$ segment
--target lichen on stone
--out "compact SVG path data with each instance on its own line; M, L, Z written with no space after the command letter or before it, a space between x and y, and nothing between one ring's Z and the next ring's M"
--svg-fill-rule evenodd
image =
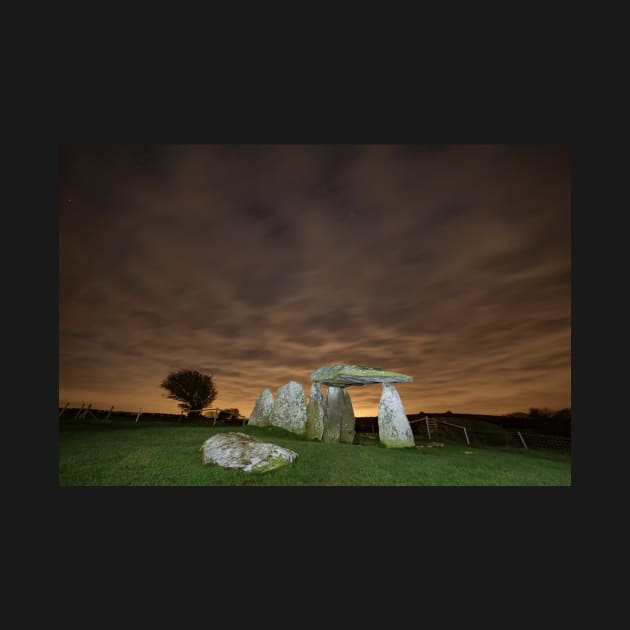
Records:
M256 402L248 420L248 425L253 426L265 427L271 425L274 408L273 394L269 388L263 389Z
M382 369L355 365L337 364L320 368L311 374L312 381L336 387L346 387L354 385L360 386L368 384L378 383L413 382L413 377L400 373Z
M341 408L340 431L339 442L353 444L355 433L355 425L356 421L350 396L345 389L341 389L342 403Z
M343 401L342 396L342 389L333 386L329 386L326 397L326 414L322 439L323 442L339 442L341 430L341 422Z
M215 435L207 440L201 447L202 455L202 465L217 465L224 468L259 473L266 472L294 462L298 454L290 450L271 443L264 442L252 436L239 432L223 432Z
M305 435L307 418L306 409L306 399L302 385L295 381L291 381L278 389L271 422L273 426L287 430L298 435Z
M317 383L312 383L310 393L310 397L307 406L306 438L321 441L324 429L326 412L325 403L322 394L320 385Z
M412 430L407 417L400 397L395 387L387 383L383 383L382 388L382 395L379 403L378 418L379 440L385 446L391 448L396 448L415 447L415 442Z

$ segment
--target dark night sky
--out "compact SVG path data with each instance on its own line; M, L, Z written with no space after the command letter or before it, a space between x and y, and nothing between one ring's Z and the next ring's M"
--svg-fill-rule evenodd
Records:
M167 399L159 384L171 369L189 368L212 374L219 393L215 405L238 408L248 416L260 391L295 380L310 388L309 374L316 368L333 363L353 363L401 371L414 377L414 383L397 385L408 414L423 410L480 413L505 413L537 407L562 408L571 406L571 264L570 155L568 146L532 145L64 145L60 147L59 213L60 405L90 403L96 408L177 412L177 402ZM381 386L348 389L357 415L376 415Z

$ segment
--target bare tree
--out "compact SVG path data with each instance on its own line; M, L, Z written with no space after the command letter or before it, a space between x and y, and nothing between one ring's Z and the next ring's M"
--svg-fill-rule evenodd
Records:
M208 406L214 401L218 394L218 392L213 384L212 377L193 370L181 369L182 370L171 372L159 386L169 391L168 398L180 401L179 407L183 410L189 412L188 416L197 416L201 415L200 409Z

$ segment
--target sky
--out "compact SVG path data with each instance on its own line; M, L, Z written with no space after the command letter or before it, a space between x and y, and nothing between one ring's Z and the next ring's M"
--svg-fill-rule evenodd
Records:
M91 402L93 408L179 413L178 406L159 385L170 371L185 368L211 375L218 392L213 406L238 409L248 417L262 388L276 389L292 379L302 384L308 399L311 373L321 366L344 363L384 368L413 376L413 383L396 384L407 414L421 411L500 414L539 408L559 409L571 406L571 252L570 147L560 145L59 145L59 403L77 407ZM376 416L382 386L348 387L356 416Z

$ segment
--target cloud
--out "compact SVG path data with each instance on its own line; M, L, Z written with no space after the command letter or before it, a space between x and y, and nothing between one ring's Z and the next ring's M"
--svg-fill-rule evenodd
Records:
M309 388L309 373L322 365L343 362L380 366L412 374L415 382L398 386L408 409L507 412L531 406L560 407L570 405L570 189L568 156L564 147L475 146L411 147L385 146L182 146L152 147L66 147L61 152L60 205L60 397L78 403L89 394L106 406L120 401L157 410L175 409L176 403L160 399L159 384L169 369L200 366L216 375L219 405L249 411L263 386L276 388L292 378ZM374 387L349 390L359 411L375 414L381 389Z

